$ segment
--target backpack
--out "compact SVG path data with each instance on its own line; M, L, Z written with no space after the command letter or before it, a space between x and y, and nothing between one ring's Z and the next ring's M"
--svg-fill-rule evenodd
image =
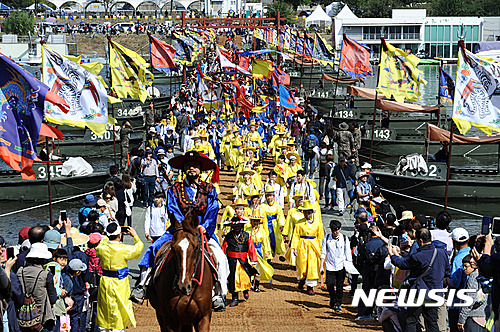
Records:
M318 145L316 144L316 140L315 138L311 138L311 136L309 135L306 140L306 145L305 147L306 153L310 154L314 154L314 148Z
M18 317L18 321L20 330L24 332L41 331L43 327L41 320L42 319L40 311L35 302L32 294L35 290L38 279L43 270L39 272L35 280L31 293L27 292L26 284L24 278L24 269L22 273L23 286L25 295L24 303L19 310Z

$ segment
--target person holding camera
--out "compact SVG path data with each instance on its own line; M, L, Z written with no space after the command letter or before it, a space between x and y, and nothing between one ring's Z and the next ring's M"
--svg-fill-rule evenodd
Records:
M405 258L401 257L399 247L393 246L388 246L388 252L391 257L391 263L398 268L405 270L409 270L409 276L404 281L402 286L407 288L427 291L431 289L443 289L442 281L445 277L449 277L451 273L451 269L448 261L448 257L445 251L437 248L431 243L431 234L429 230L425 228L421 228L416 231L416 241L419 246L416 253L410 255ZM402 313L404 317L399 321L404 325L403 330L409 332L415 332L419 330L419 315L423 316L426 332L439 332L438 319L438 307L420 306L418 307L409 307ZM426 293L426 300L428 298Z
M327 288L330 298L330 308L334 309L338 313L342 312L341 306L343 294L343 285L345 277L345 266L346 262L352 262L349 239L345 235L341 234L341 222L337 220L331 220L329 227L332 232L323 238L321 249L321 253L320 274L324 275L324 267L326 262L326 278Z

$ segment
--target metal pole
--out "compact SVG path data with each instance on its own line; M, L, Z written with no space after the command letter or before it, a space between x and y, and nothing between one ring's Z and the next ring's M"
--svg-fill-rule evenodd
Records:
M113 122L113 139L114 159L114 163L115 167L117 165L116 146L116 139L115 126L115 122ZM111 68L110 62L110 60L109 63L109 78L111 89L113 85L112 82ZM112 46L111 43L111 38L108 34L108 44L109 60L110 58L110 51ZM112 104L112 115L113 119L115 117L114 110L114 104ZM112 93L113 97L115 95L113 90L112 89Z
M48 187L49 208L50 224L52 224L53 220L52 202L51 191L51 179L50 160L50 155L49 148L48 139L49 138L45 137L46 142L45 142L48 159L46 166L47 171Z
M379 59L379 63L377 73L377 78L376 91L374 103L373 113L372 126L371 134L370 153L370 163L372 162L373 150L373 145L374 135L376 116L376 104L378 97L378 92L377 88L379 83L380 75L380 60ZM382 37L381 36L381 41L380 58L381 60L381 57L385 41L386 40Z
M313 45L313 47L311 55L311 68L310 73L309 86L308 91L309 89L309 95L311 95L311 89L313 72L314 64L314 57L313 59L314 53L316 42L317 34L316 32L315 39ZM306 32L304 35L304 40L306 40ZM304 56L305 54L305 48L304 50Z
M451 122L450 129L448 157L447 164L447 175L446 179L445 196L444 210L446 211L448 202L449 189L450 171L451 162L452 148L453 135L454 127L454 121L452 120Z

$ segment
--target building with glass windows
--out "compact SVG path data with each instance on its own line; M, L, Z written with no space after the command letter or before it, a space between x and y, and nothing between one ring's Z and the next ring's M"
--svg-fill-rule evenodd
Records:
M368 45L374 52L373 56L378 58L380 50L380 36L385 37L386 41L398 48L415 53L420 53L427 57L440 57L444 59L457 58L457 46L458 36L463 23L466 48L474 51L476 42L483 41L483 34L484 18L476 17L426 17L426 9L393 9L391 18L358 18L346 5L334 18L335 32L335 45L340 49L344 33L351 38Z

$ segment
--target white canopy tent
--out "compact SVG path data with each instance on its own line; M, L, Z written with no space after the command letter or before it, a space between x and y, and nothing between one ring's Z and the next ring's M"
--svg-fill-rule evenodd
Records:
M311 14L311 15L306 18L305 21L306 26L309 26L313 24L317 24L319 26L324 26L331 25L332 23L332 18L328 15L326 13L319 4L315 9Z

